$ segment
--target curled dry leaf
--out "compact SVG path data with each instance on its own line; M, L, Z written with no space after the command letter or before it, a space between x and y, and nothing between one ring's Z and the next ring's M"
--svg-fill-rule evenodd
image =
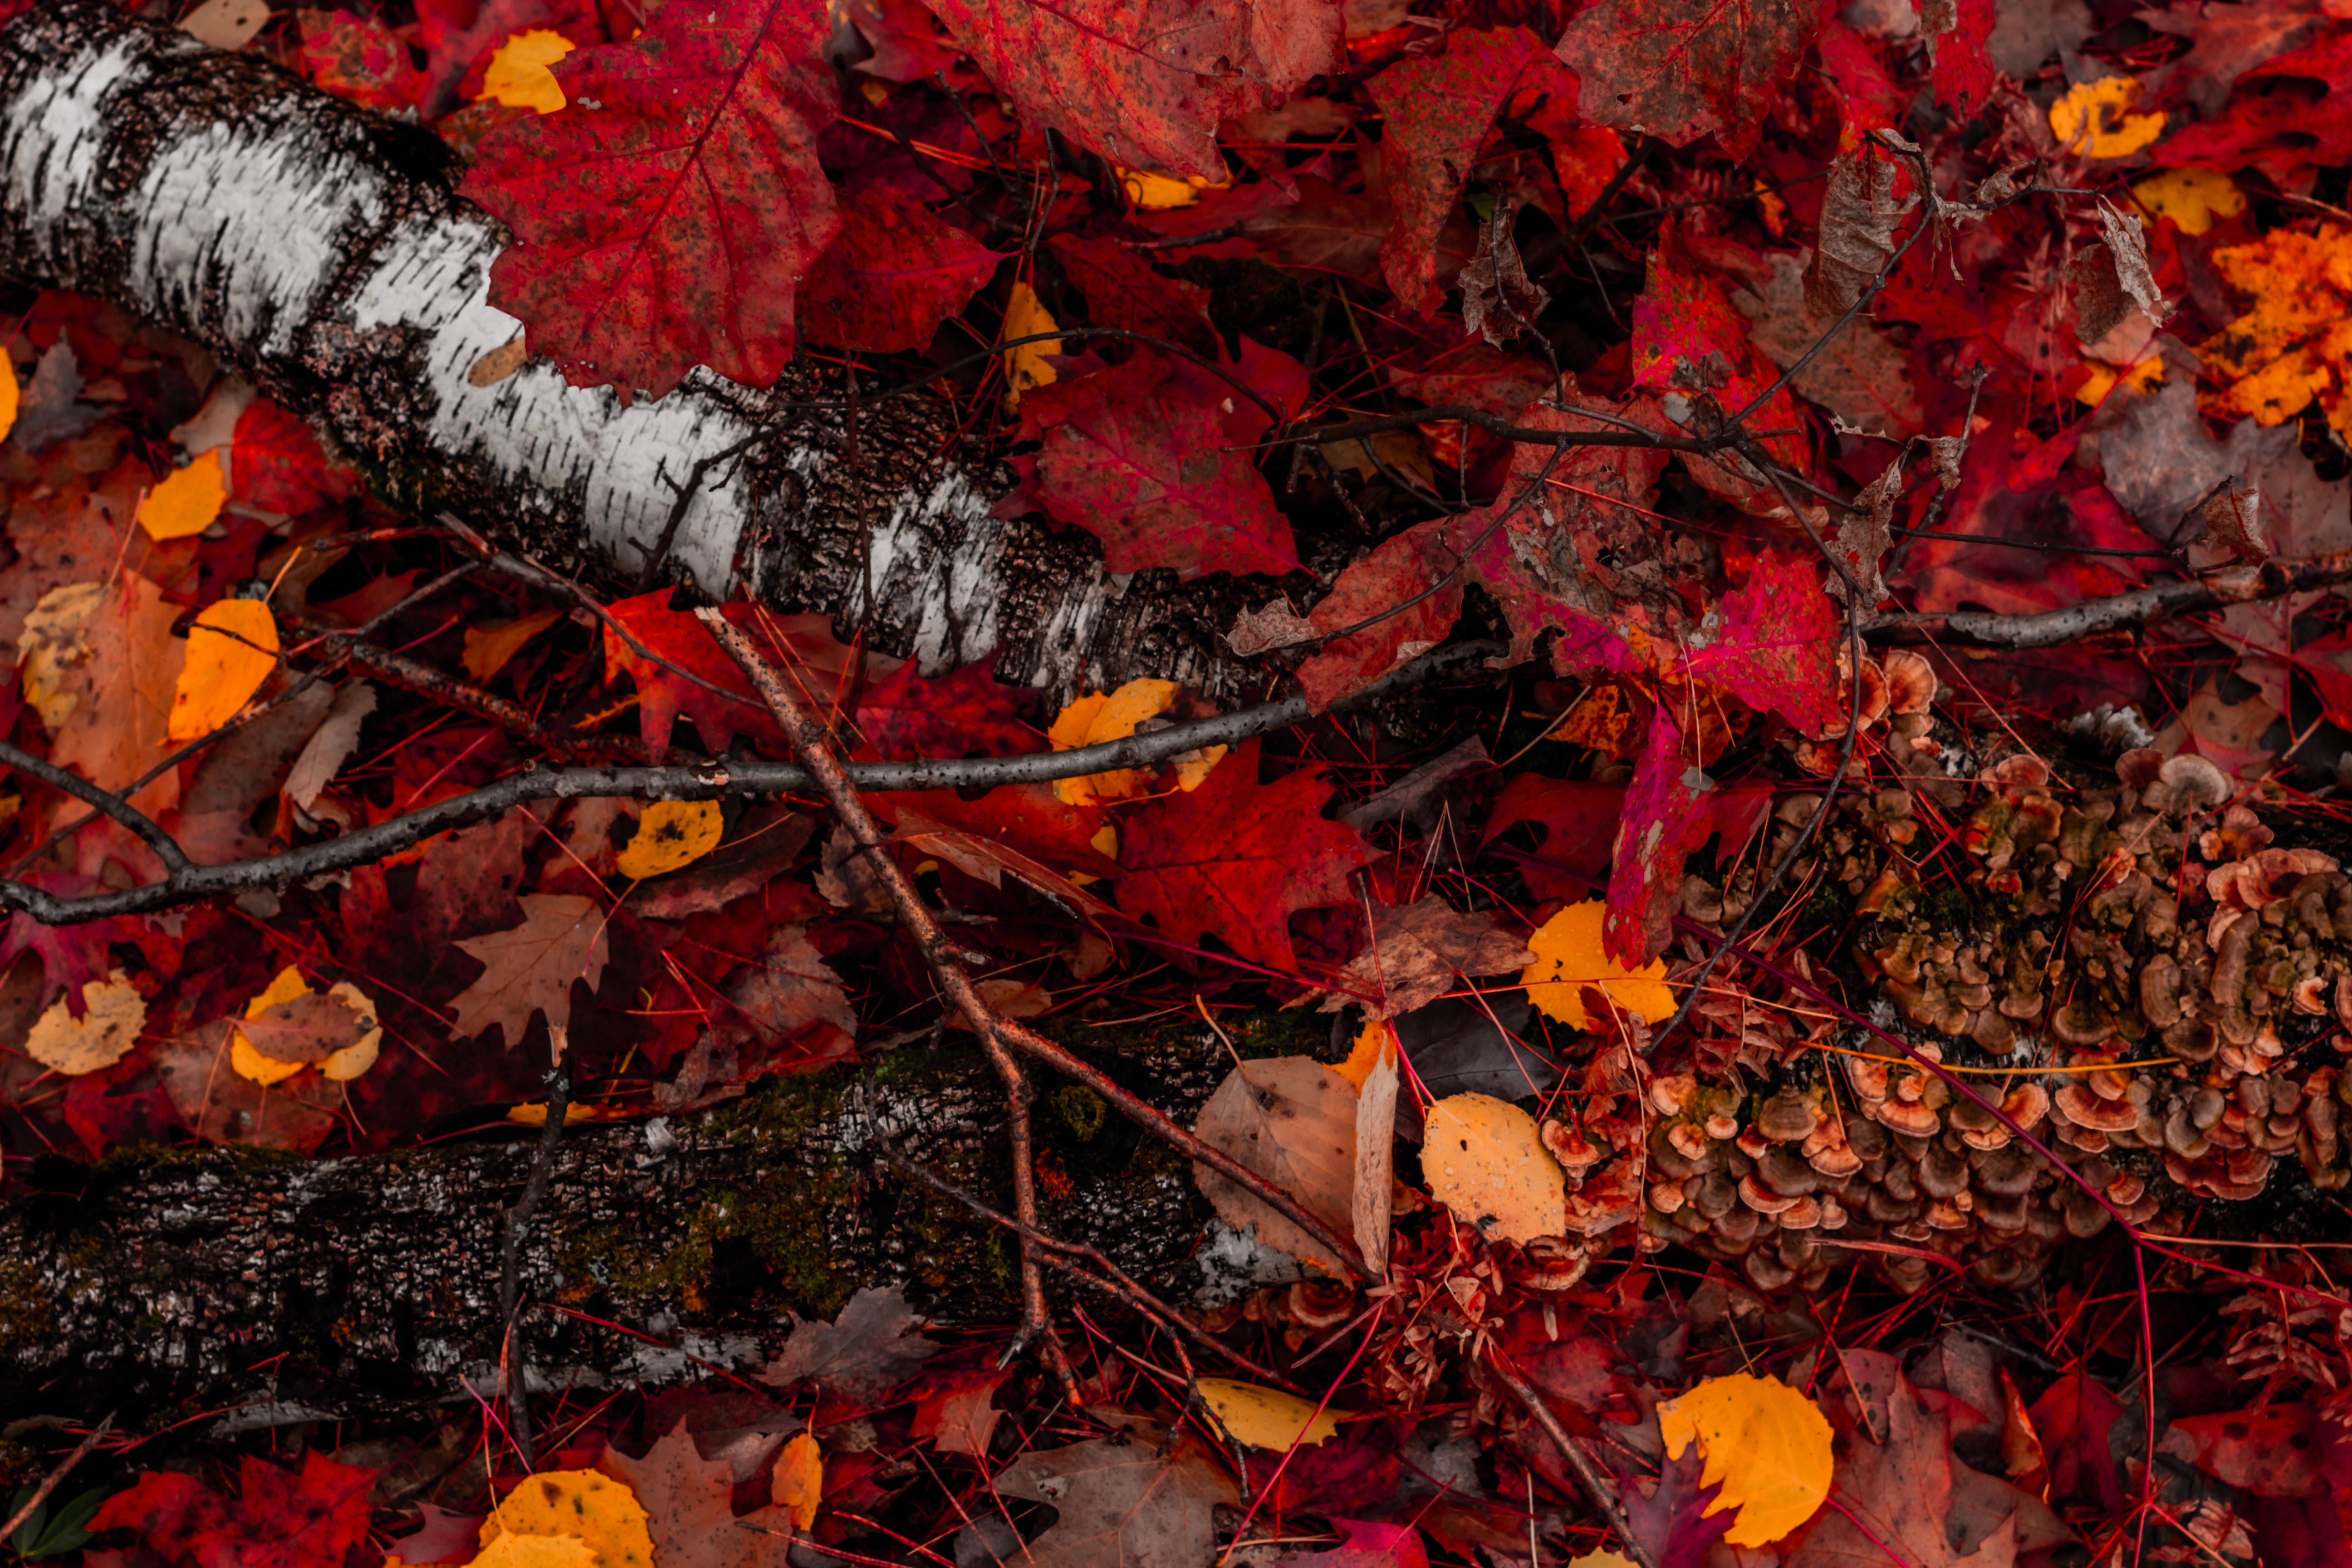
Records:
M1202 1140L1282 1188L1311 1212L1342 1232L1351 1226L1356 1166L1357 1091L1338 1071L1307 1057L1282 1057L1246 1061L1230 1072L1200 1112L1194 1130ZM1226 1223L1242 1231L1255 1226L1260 1242L1341 1276L1344 1263L1289 1220L1222 1174L1195 1163L1195 1181Z

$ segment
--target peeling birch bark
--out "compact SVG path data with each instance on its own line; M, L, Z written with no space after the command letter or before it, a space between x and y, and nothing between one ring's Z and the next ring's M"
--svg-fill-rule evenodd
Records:
M0 273L105 297L205 347L282 403L311 418L398 503L453 510L484 531L555 562L694 584L716 597L741 589L782 609L820 611L932 673L1003 649L1002 677L1060 691L1153 674L1235 697L1250 675L1217 637L1245 600L1231 577L1179 585L1167 572L1113 577L1091 536L988 515L1011 477L961 433L949 404L924 394L860 406L854 416L811 372L758 392L698 370L670 397L625 405L611 388L572 388L543 360L479 387L469 373L523 330L487 300L489 268L506 240L501 226L455 195L453 157L429 132L368 114L253 57L217 53L183 34L78 0L32 11L0 34Z

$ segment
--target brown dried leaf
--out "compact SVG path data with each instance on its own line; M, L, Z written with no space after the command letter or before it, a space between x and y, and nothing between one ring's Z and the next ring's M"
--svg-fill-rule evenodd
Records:
M1230 1073L1201 1111L1194 1130L1202 1140L1280 1187L1313 1214L1339 1230L1350 1226L1355 1177L1358 1096L1352 1085L1333 1069L1306 1056L1248 1060ZM1195 1163L1195 1181L1226 1223L1242 1231L1255 1226L1259 1241L1339 1276L1343 1263L1288 1218L1226 1177Z

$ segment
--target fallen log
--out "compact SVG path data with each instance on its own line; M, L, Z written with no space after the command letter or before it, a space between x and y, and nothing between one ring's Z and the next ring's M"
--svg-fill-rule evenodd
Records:
M262 58L215 51L184 34L82 0L28 12L0 36L0 275L104 297L197 342L280 403L311 418L395 503L447 509L541 559L652 581L687 580L721 599L740 589L782 609L826 612L877 647L937 669L1002 652L1001 677L1066 690L1151 674L1234 697L1249 673L1217 637L1246 600L1230 575L1179 584L1171 572L1110 575L1090 535L989 514L1012 480L937 395L856 401L807 365L761 392L698 370L668 397L626 401L610 388L573 388L543 359L478 385L474 366L518 339L522 324L487 302L489 266L507 241L501 225L455 194L455 157L434 135L321 93Z

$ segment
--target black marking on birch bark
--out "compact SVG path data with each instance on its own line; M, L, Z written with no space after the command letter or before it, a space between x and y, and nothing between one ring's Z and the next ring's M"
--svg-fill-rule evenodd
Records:
M1216 635L1254 595L1227 576L1179 585L1164 572L1113 579L1090 536L988 514L1011 476L958 432L952 407L927 395L862 404L853 463L845 411L793 409L837 390L803 369L763 393L698 371L669 398L625 405L610 388L572 388L539 359L486 388L467 379L479 356L511 341L520 323L487 304L488 268L506 240L498 224L454 194L452 156L434 136L324 95L263 59L212 51L183 34L79 0L31 11L0 33L0 273L102 296L206 347L278 400L311 418L399 504L444 507L553 563L635 576L657 555L662 574L722 595L740 586L783 610L818 610L932 672L1003 649L1000 675L1066 693L1146 674L1186 680L1228 700L1262 681Z

